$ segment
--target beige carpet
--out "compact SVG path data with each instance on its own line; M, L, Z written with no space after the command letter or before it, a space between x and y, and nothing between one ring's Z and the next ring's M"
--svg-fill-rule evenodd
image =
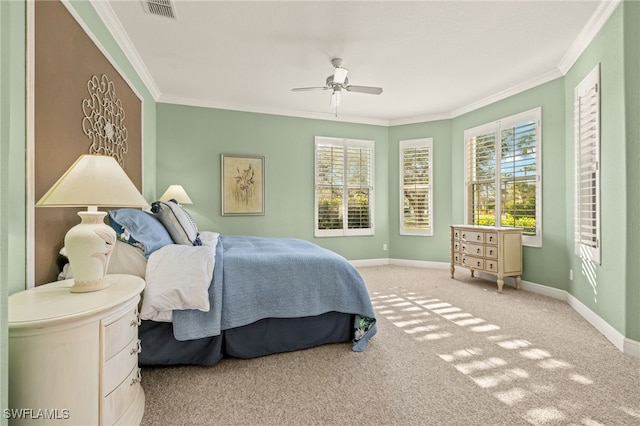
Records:
M453 281L446 270L385 266L359 268L367 284L377 314L379 331L363 353L351 352L349 344L338 344L248 360L226 359L211 367L188 366L144 369L142 383L147 397L143 425L207 424L212 425L582 425L640 425L640 360L623 354L564 302L505 286L504 293L498 294L495 283L470 278L467 271L459 271Z

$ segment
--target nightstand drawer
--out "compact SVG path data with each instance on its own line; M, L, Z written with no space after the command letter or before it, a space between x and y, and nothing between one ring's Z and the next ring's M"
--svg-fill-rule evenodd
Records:
M103 394L106 395L113 391L131 372L137 365L138 355L141 349L140 339L133 340L122 350L105 363L103 378Z
M108 360L118 353L134 339L137 337L137 333L139 317L136 304L129 309L127 313L120 318L113 322L104 326L104 346L105 350L104 359Z
M141 370L136 366L127 377L115 390L105 397L103 405L103 419L105 424L115 424L122 416L136 398L136 394L142 390L140 385L141 377Z

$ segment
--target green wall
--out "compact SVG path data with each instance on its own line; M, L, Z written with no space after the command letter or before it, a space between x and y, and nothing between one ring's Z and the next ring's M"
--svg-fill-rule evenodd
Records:
M452 120L437 121L389 127L389 178L390 258L435 262L449 262L449 227L452 218L451 203L453 189L451 175L452 153ZM433 137L433 177L433 236L416 236L400 235L400 209L399 204L400 190L399 141Z
M626 2L624 6L624 56L625 60L624 69L625 95L626 143L626 192L625 197L629 214L627 214L626 233L632 238L627 238L625 250L626 256L626 325L625 336L635 341L640 341L640 261L640 245L633 236L640 236L640 179L640 115L640 56L639 52L640 40L640 2Z
M25 5L21 2L0 2L0 410L8 406L8 339L7 316L7 298L13 284L24 284L25 280L25 188L25 41ZM0 424L8 424L3 415L0 419Z
M566 202L566 237L569 266L574 272L574 280L570 282L569 292L608 323L621 332L625 332L626 265L627 261L624 250L627 246L627 188L626 167L625 100L623 11L627 4L622 4L614 13L565 77L566 117L566 151L564 168L567 182L573 183L574 147L573 107L574 87L600 62L601 93L601 140L600 163L601 185L601 265L583 261L573 253L574 223L573 212L574 186L568 184Z
M228 234L291 237L311 240L342 255L351 260L387 258L389 253L383 251L383 244L388 244L388 165L387 157L388 141L387 127L224 110L157 103L158 195L171 184L182 184L195 204L186 206L201 230ZM316 135L334 137L373 140L375 156L375 236L314 238L314 139ZM265 216L222 216L220 201L220 154L260 155L265 157Z
M565 203L567 186L564 173L565 167L564 133L565 123L563 78L560 78L539 86L454 119L453 123L452 172L450 178L452 182L452 222L464 223L464 130L538 107L542 108L542 238L542 247L523 247L524 280L566 290L569 272L566 266L568 262L565 250L566 244L564 218L567 214Z

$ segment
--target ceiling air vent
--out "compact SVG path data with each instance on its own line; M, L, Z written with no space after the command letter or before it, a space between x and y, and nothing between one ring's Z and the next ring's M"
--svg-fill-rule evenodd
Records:
M142 0L143 5L145 12L149 13L149 14L161 16L173 19L177 19L173 0Z

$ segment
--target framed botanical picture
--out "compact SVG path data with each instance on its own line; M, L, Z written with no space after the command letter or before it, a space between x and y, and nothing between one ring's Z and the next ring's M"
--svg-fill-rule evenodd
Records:
M221 154L221 167L222 175L221 179L222 191L222 215L264 215L265 211L264 192L265 192L264 171L264 156L254 156Z

